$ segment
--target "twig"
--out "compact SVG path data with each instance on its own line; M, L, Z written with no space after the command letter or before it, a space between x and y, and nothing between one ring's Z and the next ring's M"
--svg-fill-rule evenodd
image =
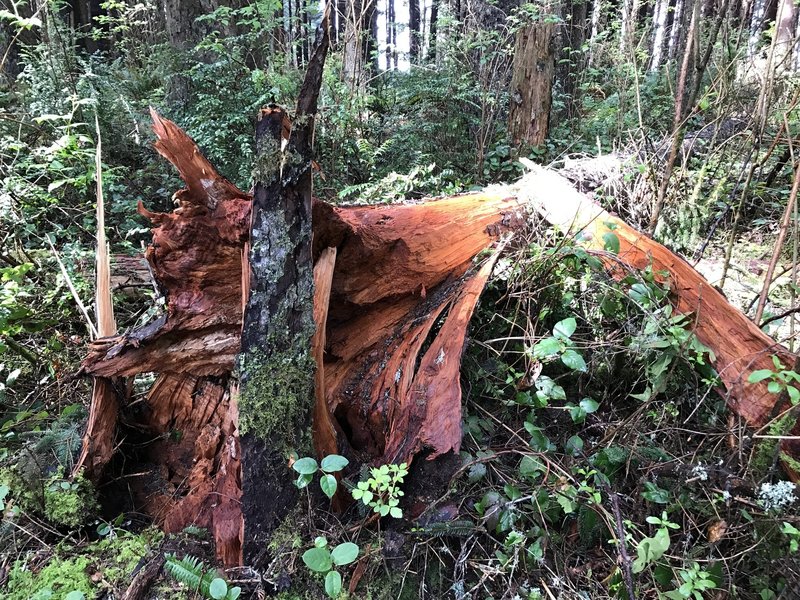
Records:
M628 554L625 539L625 533L623 521L616 493L609 489L608 492L611 503L616 525L618 540L618 549L623 575L628 593L629 600L636 600L631 565L631 560Z
M87 324L87 326L90 332L90 336L94 339L98 337L98 332L77 292L75 287L49 236L47 234L45 238L59 266L66 283L75 301Z

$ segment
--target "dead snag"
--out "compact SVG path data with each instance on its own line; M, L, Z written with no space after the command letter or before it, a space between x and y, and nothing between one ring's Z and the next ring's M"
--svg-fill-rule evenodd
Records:
M312 147L315 115L329 41L326 10L299 97L295 117L286 147L282 149L281 132L286 114L276 106L262 111L256 129L257 152L247 267L249 271L248 296L244 315L238 369L240 382L239 425L242 454L242 515L244 523L244 558L248 565L264 564L268 537L295 505L298 492L287 466L287 453L291 448L308 455L312 451L309 435L313 403L315 362L311 347L315 331L314 314L314 280L312 256Z

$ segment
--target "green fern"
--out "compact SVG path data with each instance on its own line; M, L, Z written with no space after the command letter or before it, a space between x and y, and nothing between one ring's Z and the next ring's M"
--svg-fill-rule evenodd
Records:
M227 583L213 570L206 570L205 565L199 558L189 555L179 559L175 554L166 554L165 570L179 582L196 591L211 600L236 600L242 592L240 587L228 587Z

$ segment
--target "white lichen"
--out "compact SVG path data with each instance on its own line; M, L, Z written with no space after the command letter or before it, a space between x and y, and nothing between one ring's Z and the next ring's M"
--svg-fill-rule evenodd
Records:
M795 491L795 486L792 482L786 481L780 481L774 484L768 482L761 485L758 491L758 500L760 505L766 510L773 510L780 511L796 502Z
M699 464L696 465L689 471L690 479L696 479L700 481L708 481L708 472L705 466Z

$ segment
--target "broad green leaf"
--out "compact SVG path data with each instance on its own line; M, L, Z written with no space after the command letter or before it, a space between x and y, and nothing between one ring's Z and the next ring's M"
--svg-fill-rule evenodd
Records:
M569 340L576 330L577 326L576 318L570 317L557 323L553 329L553 335L560 338Z
M337 488L337 481L334 475L327 474L322 474L320 481L320 485L323 492L328 498L332 498L336 492Z
M301 474L295 483L296 487L302 489L306 487L313 479L313 474Z
M793 386L787 386L786 390L789 396L790 400L793 405L797 405L800 400L800 390Z
M564 352L561 357L563 364L574 371L585 372L587 371L587 366L582 356L574 350L570 349Z
M336 571L329 571L325 578L325 590L329 597L336 598L342 593L342 576Z
M669 502L670 496L668 491L651 482L645 482L644 487L645 488L641 495L646 500L659 504L666 504Z
M588 414L595 412L599 407L599 403L592 398L586 397L580 401L579 405L582 410Z
M782 387L780 383L781 382L775 381L774 380L769 382L767 388L769 392L775 394L780 393Z
M359 548L357 544L350 542L346 542L336 546L331 553L332 561L338 566L343 566L352 563L357 557L359 553Z
M614 254L618 254L620 250L620 243L619 239L615 233L608 232L603 235L604 249L605 250Z
M301 474L306 475L314 474L318 469L318 465L315 459L309 457L305 457L298 460L293 463L292 468L297 472Z
M773 371L766 369L763 369L754 371L749 375L748 379L748 383L758 383L772 377Z
M397 507L392 507L390 510L390 516L398 519L402 518L403 514L401 509Z
M85 595L80 590L75 590L70 592L64 596L64 600L85 600Z
M313 571L325 573L329 571L332 567L332 562L331 553L325 548L314 547L308 550L302 555L302 559L306 566Z
M241 588L237 586L236 586L229 589L227 597L227 600L237 600L241 594Z
M221 578L214 578L209 585L209 595L215 600L221 600L225 599L228 593L228 587L226 582Z
M563 347L561 342L557 339L553 337L549 337L539 341L533 347L533 356L540 359L545 358L559 354L562 350Z
M534 456L525 455L520 462L519 469L519 474L523 477L530 478L532 479L537 477L546 470L542 462Z
M345 468L349 463L348 459L339 455L329 455L321 460L321 469L328 473L338 472Z
M572 435L567 441L565 445L565 450L571 454L576 456L580 454L583 449L584 445L583 441L578 435Z

